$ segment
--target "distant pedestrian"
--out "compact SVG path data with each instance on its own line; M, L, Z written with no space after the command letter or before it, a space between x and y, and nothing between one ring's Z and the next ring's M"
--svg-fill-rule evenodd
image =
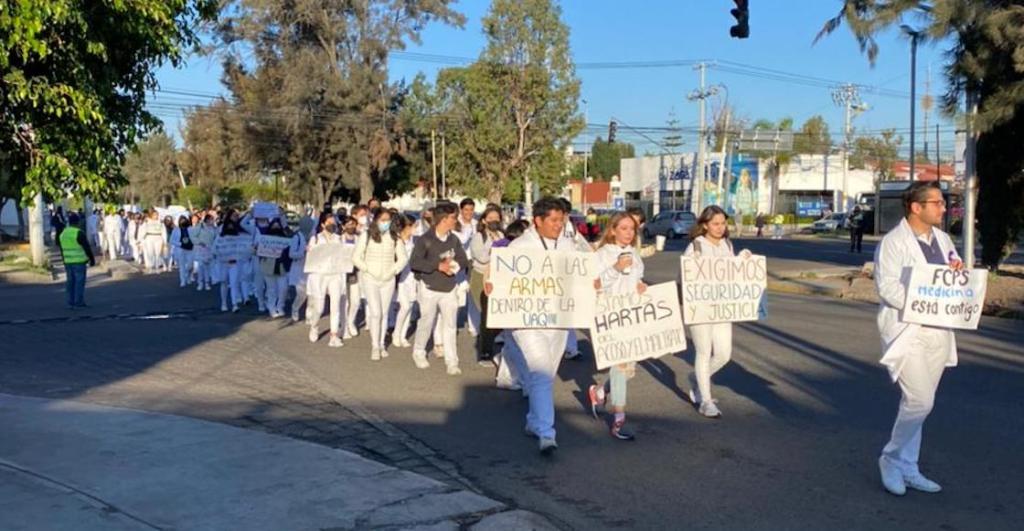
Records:
M65 267L66 279L65 286L67 305L71 309L87 307L84 301L84 294L87 271L87 265L95 266L95 259L86 234L78 227L79 215L73 212L68 215L68 225L62 229L58 240Z
M756 233L756 237L759 238L763 237L763 230L766 223L765 219L766 215L760 211L755 218Z
M882 241L875 255L875 281L880 299L878 321L883 353L880 363L886 366L893 381L899 384L902 396L890 439L881 452L879 466L883 487L892 494L903 495L907 488L933 493L941 490L940 485L924 476L918 467L923 425L933 406L937 390L944 368L957 365L957 351L954 333L949 329L903 322L901 315L906 301L907 287L903 279L905 268L926 264L945 265L954 270L962 270L964 266L949 235L939 229L946 210L942 193L937 182L916 181L906 191L903 197L905 217Z
M778 240L783 238L784 231L783 227L784 221L784 216L781 214L777 214L772 218L773 226L773 234L772 239Z
M855 206L848 220L850 235L850 252L861 253L864 230L864 215L859 206Z

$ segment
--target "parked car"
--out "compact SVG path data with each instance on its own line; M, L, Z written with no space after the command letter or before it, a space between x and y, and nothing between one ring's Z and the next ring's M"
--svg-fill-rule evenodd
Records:
M833 213L828 216L818 220L813 223L810 228L812 233L831 232L836 232L842 228L847 228L846 223L847 213Z
M696 221L696 216L690 212L674 210L676 211L665 211L661 212L646 223L643 229L643 237L648 240L656 235L663 235L670 239L684 237L688 236Z

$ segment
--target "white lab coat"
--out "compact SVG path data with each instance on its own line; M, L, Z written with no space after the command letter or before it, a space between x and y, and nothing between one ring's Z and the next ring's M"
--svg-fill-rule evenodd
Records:
M880 299L877 323L880 332L883 354L880 363L886 366L893 381L897 381L904 364L909 348L921 329L921 325L900 321L900 314L905 302L907 284L909 280L909 268L916 265L928 265L915 235L905 218L900 224L886 235L876 250L874 259L875 267L874 276ZM933 228L932 233L947 260L960 258L951 239L944 231ZM950 330L944 330L948 334L946 367L956 366L958 359L954 333Z

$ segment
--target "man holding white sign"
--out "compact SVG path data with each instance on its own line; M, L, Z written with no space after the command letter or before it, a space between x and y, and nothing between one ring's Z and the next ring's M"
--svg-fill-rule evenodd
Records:
M509 327L519 349L508 349L507 355L522 355L521 366L527 367L525 378L529 399L526 433L539 439L540 454L549 455L558 448L554 423L553 381L565 349L568 328L583 328L591 325L596 296L594 283L597 275L591 263L592 254L573 252L573 242L562 236L567 213L563 204L557 197L543 197L533 205L533 227L511 243L507 249L530 262L531 271L537 269L536 273L528 276L524 268L515 284L502 282L502 258L504 249L494 250L490 264L489 280L484 288L489 298L487 326L496 328ZM535 306L506 313L501 305L514 300ZM589 280L590 287L581 291L567 281L569 276ZM540 263L536 263L531 251L542 251ZM564 307L569 301L588 300L587 304L573 302L573 308ZM523 313L530 315L524 320ZM508 318L520 320L509 322Z
M905 219L883 239L876 251L874 275L880 299L878 322L883 352L881 363L887 367L891 378L900 385L902 397L890 440L883 449L879 461L882 482L885 489L896 496L905 494L907 487L926 492L939 492L941 486L922 475L918 468L923 424L932 408L936 391L944 368L957 365L957 351L953 331L946 327L922 325L910 316L920 309L913 301L918 293L908 293L912 272L923 265L941 266L950 272L951 283L964 276L963 265L949 236L939 229L945 212L945 202L937 182L918 182L913 183L903 195Z

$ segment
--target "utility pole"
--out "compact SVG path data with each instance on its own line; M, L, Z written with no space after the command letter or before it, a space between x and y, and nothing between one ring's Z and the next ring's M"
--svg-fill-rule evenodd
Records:
M448 199L448 192L446 180L446 140L445 135L442 131L441 136L441 177L443 196Z
M902 25L901 30L911 38L911 47L910 100L910 149L909 172L909 180L915 181L915 157L916 123L916 59L917 43L922 31L913 30L908 25Z
M962 224L963 230L964 252L965 266L969 269L974 268L975 258L975 233L974 222L976 214L976 192L977 176L976 172L977 162L977 127L975 122L978 109L976 93L969 87L966 92L967 120L967 133L965 155L965 171L964 196L965 210Z
M583 179L581 185L581 207L584 214L586 213L587 201L586 191L589 172L589 157L591 146L585 146L584 157ZM584 117L585 127L587 127L588 119L588 101L584 98L582 101L584 105Z
M703 207L702 196L705 174L706 128L706 99L711 96L717 94L719 87L715 86L706 89L706 71L708 64L700 61L694 68L699 71L700 87L688 95L689 101L699 100L699 115L698 148L696 174L691 180L695 199L698 211Z
M852 119L854 110L861 110L863 106L860 101L857 86L849 83L833 89L832 95L834 104L844 106L844 131L842 151L842 189L838 195L838 203L834 205L836 211L846 212L848 181L848 157L852 131Z
M670 208L674 211L676 208L677 193L680 185L679 180L675 178L679 175L676 163L677 149L683 145L681 133L678 127L678 121L672 111L668 121L668 133L663 139L663 146L669 157L669 166L666 187L671 193L671 203ZM691 193L696 185L691 175Z
M728 142L728 133L730 118L729 108L727 104L724 109L724 126L722 134L723 135L720 153L719 179L717 185L717 197L722 199L723 185L726 173L726 157Z
M438 199L438 184L436 160L436 147L435 138L436 132L433 128L431 131L431 159L432 169L433 185L434 203L436 206Z

